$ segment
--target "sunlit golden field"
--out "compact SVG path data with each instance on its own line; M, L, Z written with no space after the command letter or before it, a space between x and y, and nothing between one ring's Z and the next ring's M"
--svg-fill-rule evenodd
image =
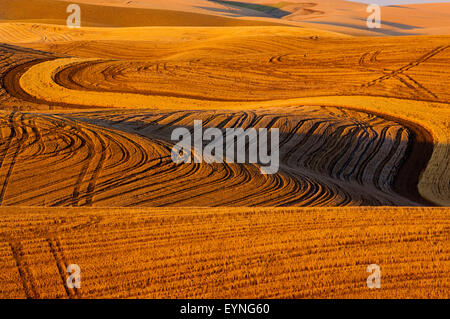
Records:
M72 208L50 209L4 208L0 217L2 242L0 249L2 273L0 291L3 297L18 298L215 298L447 298L449 285L448 212L442 208L414 208L393 210L388 208L348 208L292 209L284 208L176 209L172 208L128 209L104 209ZM64 290L66 265L77 262L82 270L82 287L77 290ZM366 288L366 266L373 263L382 265L382 288L377 291Z
M102 23L72 30L62 25L56 9L67 4L58 1L47 21L40 21L27 9L22 16L10 6L0 16L0 268L0 298L449 298L450 137L450 36L438 34L436 28L427 35L373 37L339 33L340 28L310 28L297 21L299 12L310 14L308 7L287 6L285 10L294 10L290 19L227 17L196 12L174 11L180 3L163 12L136 8L128 12L117 7L103 14L100 6L87 7L92 18L97 12ZM195 120L201 120L204 128L279 128L280 165L277 174L263 175L258 164L216 163L175 164L171 158L171 132L178 127L192 128ZM180 23L142 25L144 20L124 20L122 25L113 25L113 12L155 16L156 21L176 21ZM366 288L366 266L379 263L382 270L382 289ZM82 289L70 289L65 286L68 264L79 264L82 270ZM30 8L49 1L31 1Z

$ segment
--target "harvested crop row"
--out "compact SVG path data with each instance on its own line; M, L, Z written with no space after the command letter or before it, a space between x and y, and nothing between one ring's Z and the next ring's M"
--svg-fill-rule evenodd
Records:
M158 112L107 111L52 114L5 112L0 119L1 135L0 160L1 204L11 206L178 206L284 206L417 205L421 203L420 198L411 198L398 195L394 187L396 175L409 146L408 130L397 123L372 115L330 107L302 107L286 109L283 113L273 110L250 112L196 112L192 111ZM204 127L231 128L278 128L280 132L280 171L273 175L263 175L256 164L213 163L195 163L176 165L171 158L171 149L175 142L170 139L173 129L181 126L191 128L194 120L203 120Z
M16 110L31 109L47 109L52 108L51 103L43 103L30 96L20 88L19 80L22 75L30 66L43 61L47 61L59 57L59 55L10 45L2 44L0 47L0 76L2 80L0 82L0 101L2 109L12 109Z
M47 72L59 70L55 78L62 87L83 91L133 93L145 95L187 98L212 101L245 102L290 99L309 96L358 95L383 96L437 102L449 102L447 66L450 52L447 37L434 38L394 39L361 39L324 37L314 41L303 34L301 30L293 28L272 28L232 30L234 29L186 29L181 35L179 30L165 29L172 37L169 43L161 34L164 30L142 30L144 36L150 37L144 42L120 41L117 35L104 34L104 38L82 42L60 41L53 45L36 43L39 48L83 58L79 60L62 60L48 65ZM415 41L415 46L411 48L409 41Z
M0 248L2 271L0 278L0 296L4 298L12 297L47 298L149 297L154 298L318 298L328 297L413 298L448 298L450 256L448 247L450 211L446 208L379 208L253 209L236 208L198 209L61 209L2 208L0 216ZM67 274L62 274L60 270L69 264L78 264L81 269L81 288L75 292L66 289L64 284ZM366 269L370 263L381 266L381 289L368 289L366 285L367 274Z

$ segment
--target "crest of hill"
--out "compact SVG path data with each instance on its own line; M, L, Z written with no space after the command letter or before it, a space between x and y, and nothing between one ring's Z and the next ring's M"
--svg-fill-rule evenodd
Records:
M80 3L82 18L82 26L113 27L167 26L259 26L280 25L282 24L266 21L237 19L201 13L171 10L161 9L139 8L104 5L84 3ZM68 14L66 10L69 2L53 0L0 0L0 22L29 22L53 24L65 25Z

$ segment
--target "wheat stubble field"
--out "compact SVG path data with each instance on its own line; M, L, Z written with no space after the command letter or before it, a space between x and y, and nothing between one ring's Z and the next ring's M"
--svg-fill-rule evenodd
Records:
M142 26L130 18L117 27L107 14L99 18L104 25L70 29L59 24L54 16L43 22L32 16L21 17L9 6L6 14L0 14L0 298L337 298L448 298L450 289L450 209L450 36L440 35L389 37L362 37L294 25L282 26L270 19L235 19L191 13L178 16L183 26ZM274 175L262 175L257 164L215 163L175 164L171 158L171 133L177 126L192 129L194 120L202 120L203 128L278 128L280 132L280 170ZM373 290L366 288L366 266L378 263L382 269L382 288ZM78 264L82 271L82 288L73 290L65 287L68 264ZM158 22L179 13L134 8L138 17L149 13ZM101 6L93 6L88 13L102 12ZM30 1L32 7L48 1Z

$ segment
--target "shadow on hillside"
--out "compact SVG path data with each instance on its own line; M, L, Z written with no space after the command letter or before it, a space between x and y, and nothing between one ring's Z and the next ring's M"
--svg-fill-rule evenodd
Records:
M237 9L241 9L239 14L243 16L242 9L247 9L255 11L255 13L260 13L253 16L280 18L291 14L291 12L283 10L274 6L259 4L250 3L237 1L213 0L208 1L216 3L226 6L230 6ZM204 7L202 8L208 10L224 12L232 13L236 10L231 9L231 10Z
M332 22L324 21L320 21L304 20L303 22L307 23L316 24L335 26L358 30L368 31L377 33L381 35L390 36L399 36L420 35L416 33L406 32L402 32L393 30L389 30L382 27L378 29L377 28L369 29L365 25L361 24L362 25L348 23ZM402 30L412 30L412 27L407 29L404 24ZM390 23L385 23L386 25L390 25L394 26L394 24ZM395 27L399 27L396 23ZM362 22L366 20L361 19Z

